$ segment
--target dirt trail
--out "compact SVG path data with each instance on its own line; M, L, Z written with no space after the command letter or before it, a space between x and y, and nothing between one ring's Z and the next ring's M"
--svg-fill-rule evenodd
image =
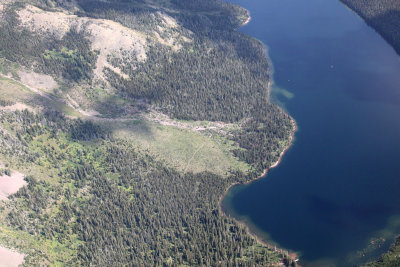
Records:
M191 162L194 158L197 153L204 147L204 144L202 144L202 145L198 147L198 149L194 152L192 156L188 161L186 166L184 170L184 173L186 173L188 168L189 168Z

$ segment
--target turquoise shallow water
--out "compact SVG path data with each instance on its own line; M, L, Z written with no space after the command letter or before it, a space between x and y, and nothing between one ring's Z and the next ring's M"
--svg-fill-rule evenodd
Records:
M267 45L274 70L274 85L272 97L286 109L298 123L299 130L296 134L294 144L285 155L280 165L263 178L248 185L234 187L223 201L223 208L230 214L246 221L252 229L268 240L300 254L302 266L349 266L372 259L388 248L395 235L400 234L400 58L388 44L356 15L336 0L233 0L229 1L238 4L250 10L252 21L240 30L258 39Z

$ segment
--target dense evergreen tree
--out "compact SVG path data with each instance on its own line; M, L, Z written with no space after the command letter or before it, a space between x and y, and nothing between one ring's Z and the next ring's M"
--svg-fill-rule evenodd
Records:
M397 53L400 54L400 33L399 29L400 21L400 1L396 0L340 0L352 9L357 13L386 40L389 44L393 46Z
M65 243L75 234L81 243L75 257L69 259L70 263L83 265L116 266L128 265L135 266L178 266L182 264L197 266L223 265L228 266L265 266L277 260L277 255L267 249L255 244L254 240L231 219L221 215L218 204L221 195L230 183L241 181L246 174L235 172L225 179L212 173L205 172L197 174L189 173L183 174L155 160L151 156L136 149L126 141L112 139L103 129L99 134L87 136L88 131L92 132L96 126L77 120L69 120L55 113L37 115L25 111L12 114L1 114L0 122L13 124L20 137L13 149L13 154L20 153L32 162L48 162L58 165L60 179L60 183L54 184L38 180L32 176L25 177L29 184L13 196L15 205L8 214L9 225L28 232L32 235ZM46 142L53 145L37 146L35 150L24 150L24 147L32 147L41 136L48 136L52 135ZM48 212L54 209L58 209L56 215ZM65 138L62 143L56 141ZM90 145L86 144L90 140Z

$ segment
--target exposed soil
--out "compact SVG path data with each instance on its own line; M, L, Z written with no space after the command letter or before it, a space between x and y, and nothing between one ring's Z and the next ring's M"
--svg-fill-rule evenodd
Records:
M58 87L58 83L49 75L41 74L33 72L28 72L20 70L18 71L18 75L20 78L22 83L27 86L36 88L43 91L50 93L55 89Z
M23 254L21 254L10 249L0 246L0 267L15 267L19 266L23 263L25 255Z
M27 184L25 180L24 181L24 176L23 174L16 171L12 171L10 176L4 175L0 176L0 200L4 200L6 201L8 200L8 196L15 193L22 187Z

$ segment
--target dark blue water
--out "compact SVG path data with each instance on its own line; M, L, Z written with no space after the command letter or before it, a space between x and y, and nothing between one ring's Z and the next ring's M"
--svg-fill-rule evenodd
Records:
M231 214L247 222L253 230L282 247L299 253L304 266L348 266L374 258L387 248L396 234L400 233L400 58L388 44L356 15L336 0L231 0L251 11L252 21L240 30L266 43L274 69L274 86L272 95L296 120L299 127L295 142L278 167L270 171L266 177L248 185L235 187L224 200L223 207Z

